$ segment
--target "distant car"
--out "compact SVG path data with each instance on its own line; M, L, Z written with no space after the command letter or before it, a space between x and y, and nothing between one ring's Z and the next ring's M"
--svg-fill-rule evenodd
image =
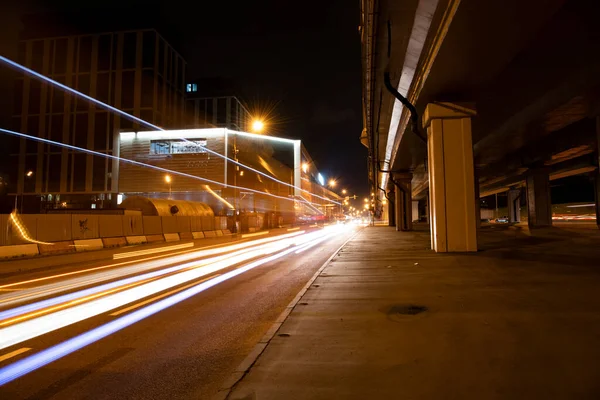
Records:
M508 217L500 217L495 220L496 223L508 223L509 221Z

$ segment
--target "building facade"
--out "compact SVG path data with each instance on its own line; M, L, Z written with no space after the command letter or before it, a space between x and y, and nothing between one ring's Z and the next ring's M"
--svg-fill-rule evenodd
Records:
M23 40L19 45L19 63L72 88L151 123L163 127L180 127L184 124L185 95L185 61L155 30L138 30L95 34ZM117 161L31 140L10 138L11 164L17 166L9 175L9 193L16 195L20 209L35 211L46 208L101 208L115 205L118 182L114 177L120 165ZM13 130L114 156L119 131L139 130L140 126L114 113L25 74L17 80L15 90L15 111L13 115Z
M216 215L233 215L235 210L242 214L257 213L279 217L286 223L293 223L302 215L331 215L333 207L343 199L317 182L313 176L320 176L313 163L303 172L299 159L310 160L310 157L299 141L230 130L225 128L199 129L143 132L120 132L119 155L122 159L130 159L150 166L143 166L121 161L119 169L119 200L133 195L155 198L169 198L175 200L199 201L211 206ZM286 165L273 156L275 146L286 149L294 161L292 165ZM225 162L224 156L253 169L240 166L231 161ZM176 171L182 174L174 174L168 171ZM265 175L276 179L269 179Z

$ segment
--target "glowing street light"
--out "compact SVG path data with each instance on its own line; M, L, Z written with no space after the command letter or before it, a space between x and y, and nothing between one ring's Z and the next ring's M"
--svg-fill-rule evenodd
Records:
M364 202L367 203L369 202L369 199L368 198L364 198Z
M252 130L257 133L259 133L263 131L264 129L264 122L260 120L254 120L252 124Z
M165 175L165 181L169 186L169 199L171 199L171 193L172 193L171 189L171 185L172 179L170 175Z
M303 163L302 165L302 169L304 173L307 173L308 171L308 167L309 167L308 163Z
M347 194L347 190L345 189L343 189L342 192L342 194L345 194L343 195Z
M31 177L33 174L33 170L32 172L31 170L27 172L26 175L27 177Z
M336 186L336 181L334 179L330 179L329 184L329 186L333 188L334 187Z

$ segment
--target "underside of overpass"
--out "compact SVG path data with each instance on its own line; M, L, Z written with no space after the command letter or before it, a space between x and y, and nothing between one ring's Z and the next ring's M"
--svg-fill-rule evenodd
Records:
M600 103L600 25L596 22L600 7L595 0L507 0L500 2L472 0L362 0L362 17L364 129L360 140L369 148L369 174L373 190L378 193L374 213L384 217L389 214L382 199L395 200L396 213L390 220L399 230L411 228L397 220L411 214L414 206L397 194L410 191L412 202L420 201L420 209L426 209L432 228L432 247L438 251L466 251L475 249L472 229L479 221L478 198L512 190L513 200L522 195L527 198L529 221L531 228L552 225L549 189L551 180L578 174L588 174L595 184L597 213L600 182L598 174L598 148ZM394 89L416 108L416 115L387 89L384 80L387 71ZM448 237L464 236L456 246L447 242ZM418 118L418 133L413 127L411 117Z

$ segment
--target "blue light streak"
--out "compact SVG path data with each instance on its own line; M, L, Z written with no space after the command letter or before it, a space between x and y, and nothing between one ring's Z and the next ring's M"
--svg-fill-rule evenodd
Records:
M124 117L147 127L160 131L166 131L164 129L110 105L100 101L92 97L54 80L46 76L5 57L0 54L0 60L26 73L56 86L76 96L82 97L100 107L116 113ZM269 175L251 167L229 158L183 137L177 138L201 148L205 151L261 175L278 183L289 187L296 188L295 186L275 178ZM301 191L306 192L318 198L341 205L341 203L313 194L305 189L297 188ZM245 188L245 190L250 190Z
M125 328L150 316L204 291L220 283L239 275L263 264L280 258L298 249L302 246L295 246L276 254L250 263L242 267L219 276L188 289L110 322L28 357L0 369L0 386L4 385L65 356Z

